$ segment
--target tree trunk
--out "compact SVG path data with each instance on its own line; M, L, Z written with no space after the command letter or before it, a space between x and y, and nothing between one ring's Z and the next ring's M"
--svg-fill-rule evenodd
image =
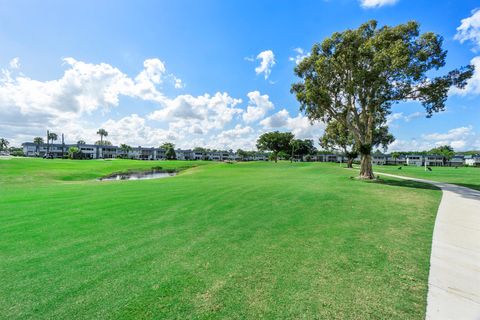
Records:
M373 179L375 178L373 172L372 163L372 159L371 154L361 154L361 161L360 178L363 179Z
M353 168L353 159L351 158L350 157L347 161L347 168Z

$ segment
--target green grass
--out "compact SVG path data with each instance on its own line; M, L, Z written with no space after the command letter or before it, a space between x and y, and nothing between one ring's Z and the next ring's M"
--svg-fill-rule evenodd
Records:
M456 168L452 167L431 167L432 171L425 171L425 167L409 166L404 166L402 170L398 170L398 166L375 166L374 169L377 172L381 172L412 177L417 178L433 180L434 181L451 183L468 187L473 189L480 190L480 168L468 167L460 167Z
M247 163L228 164L191 162L84 161L24 159L0 160L0 318L9 319L129 319L133 318L180 319L275 319L284 318L323 319L424 319L425 311L430 248L435 215L441 195L440 191L425 184L387 179L381 184L350 179L352 172L331 164ZM183 167L194 164L198 166L175 177L155 180L98 182L95 178L114 171L161 166L167 168Z

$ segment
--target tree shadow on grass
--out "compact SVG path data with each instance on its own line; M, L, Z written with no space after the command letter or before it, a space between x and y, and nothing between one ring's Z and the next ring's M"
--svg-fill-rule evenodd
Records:
M408 180L398 180L381 177L381 178L371 181L370 183L382 184L385 185L399 187L403 187L420 189L431 190L441 190L440 188L431 184L416 181Z

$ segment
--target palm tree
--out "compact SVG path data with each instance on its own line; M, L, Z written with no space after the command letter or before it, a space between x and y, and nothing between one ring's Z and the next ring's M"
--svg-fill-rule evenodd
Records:
M395 166L397 164L397 160L400 156L400 153L398 152L393 152L391 155L395 162L394 161Z
M126 158L128 156L128 152L132 150L132 147L126 144L122 144L120 145L120 149L123 153L122 156Z
M4 149L6 150L9 144L9 141L8 140L4 138L0 138L0 151L3 151Z
M58 135L56 133L52 132L51 131L48 135L48 139L51 141L52 145L54 141L58 140Z
M100 136L101 145L103 145L103 137L107 137L108 136L108 132L104 129L102 128L97 131L98 136L99 134Z
M35 137L33 140L33 141L36 145L36 152L37 156L39 155L39 151L40 145L41 145L45 142L44 141L42 137Z

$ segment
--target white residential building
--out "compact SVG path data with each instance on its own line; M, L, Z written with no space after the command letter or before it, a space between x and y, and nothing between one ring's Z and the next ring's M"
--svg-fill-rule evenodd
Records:
M461 155L454 155L448 162L447 160L447 165L450 166L456 167L465 165L465 156Z
M387 156L382 154L373 154L372 157L372 164L375 165L383 165L387 164Z
M424 165L423 160L423 155L407 155L405 164L407 165L414 166L422 166Z
M465 156L465 164L469 166L480 166L480 154L475 154L477 155L469 155Z
M84 145L70 144L45 144L37 145L31 142L22 143L24 155L28 157L42 157L48 154L54 158L60 158L67 155L69 147L78 147L82 153L84 158L91 159L111 158L124 157L132 159L145 160L161 160L166 159L166 150L160 148L148 147L133 147L127 154L117 146L106 146L83 144ZM175 151L177 160L209 160L216 161L241 160L237 154L230 151L197 151L176 149ZM261 151L244 160L251 161L267 161L269 156Z
M428 155L424 156L424 164L425 166L425 161L427 166L443 166L444 164L444 157L439 155Z

